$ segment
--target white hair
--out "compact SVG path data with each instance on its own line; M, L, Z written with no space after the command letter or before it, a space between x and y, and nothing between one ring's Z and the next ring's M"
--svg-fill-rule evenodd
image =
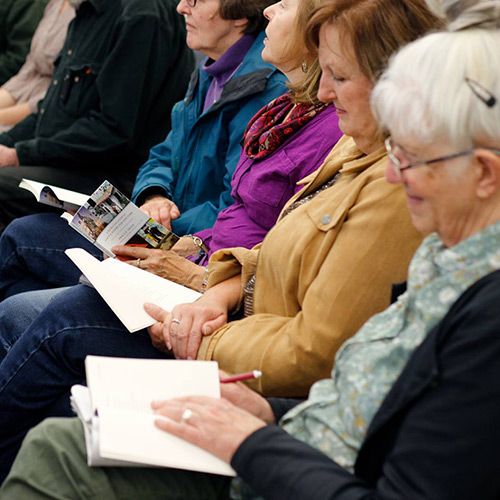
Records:
M449 31L455 31L468 28L473 26L490 27L498 27L498 21L500 18L500 0L425 0L428 6L437 16L442 18L447 21Z
M453 17L447 31L428 35L402 48L391 60L388 68L378 82L372 94L374 113L382 127L392 133L426 143L444 141L458 151L475 146L500 147L500 1L441 0L440 5L448 6L441 12L456 13L458 3L466 7L464 12ZM481 94L496 97L496 103L489 107L478 95L478 88ZM429 4L437 0L427 0Z

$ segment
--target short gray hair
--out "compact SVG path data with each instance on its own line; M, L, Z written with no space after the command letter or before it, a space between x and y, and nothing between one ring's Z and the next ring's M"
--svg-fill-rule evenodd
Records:
M406 46L393 57L388 68L379 81L372 93L372 103L374 113L383 129L426 143L445 142L458 151L475 146L500 147L500 29L469 28L453 32L449 31L431 34ZM488 106L473 90L465 78L471 80L496 98L496 105Z

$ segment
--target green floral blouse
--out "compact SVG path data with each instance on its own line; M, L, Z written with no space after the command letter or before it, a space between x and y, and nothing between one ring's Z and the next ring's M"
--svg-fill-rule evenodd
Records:
M420 344L431 329L439 322L462 293L482 277L500 268L500 223L496 223L453 247L446 248L435 233L426 238L417 251L410 265L407 292L399 297L398 301L383 312L372 317L337 353L331 378L320 381L313 385L308 400L286 414L280 424L288 433L322 451L347 470L353 471L358 452L365 437L369 425L386 395L402 371L413 352Z
M308 400L292 409L281 420L280 424L289 434L323 452L344 468L352 472L360 448L370 424L386 395L404 368L409 358L431 329L439 322L462 293L482 277L500 268L500 221L453 247L446 248L435 233L425 239L417 251L410 265L407 292L399 297L398 301L366 322L360 330L340 348L336 356L331 378L320 381L312 386ZM246 485L236 479L233 485L232 498L257 498Z

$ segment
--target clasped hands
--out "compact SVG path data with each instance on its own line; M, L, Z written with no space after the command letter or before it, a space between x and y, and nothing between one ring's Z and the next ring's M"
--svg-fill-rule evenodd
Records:
M196 445L210 452L229 464L235 452L246 438L259 429L269 424L275 423L275 417L267 400L241 383L221 384L221 399L198 396L193 396L165 401L156 401L152 403L153 410L156 414L164 416L170 419L159 419L154 422L157 427ZM190 410L191 415L188 422L182 420L182 416L186 410ZM227 373L220 371L221 379L227 377Z
M158 322L148 329L153 345L158 349L164 352L172 351L177 359L196 359L203 336L211 335L215 330L227 323L227 309L221 306L208 295L202 297L193 303L178 305L170 312L166 311L154 304L144 304L145 311Z

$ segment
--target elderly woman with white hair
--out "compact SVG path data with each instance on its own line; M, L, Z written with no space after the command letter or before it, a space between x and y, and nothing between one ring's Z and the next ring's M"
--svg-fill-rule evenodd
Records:
M194 397L153 403L154 411L173 420L158 420L157 426L200 446L231 463L241 479L238 498L303 499L491 499L500 498L500 403L500 162L500 10L497 2L466 2L469 7L453 21L458 30L429 35L401 50L373 91L372 101L380 122L390 134L385 143L391 160L387 173L388 182L403 184L415 227L430 234L421 245L410 265L407 291L387 310L371 318L337 353L331 378L315 383L307 401L299 404L290 400L267 400L238 384L225 384L221 400ZM106 474L111 485L118 469L106 473L89 470L78 476L74 464L83 458L67 451L76 447L75 423L47 421L28 437L4 486L2 498L64 498L51 493L62 485L82 482L89 486ZM162 470L130 471L138 482L177 477ZM227 498L223 490L225 478L213 478L221 492L205 498ZM53 482L39 482L41 477L50 477Z

